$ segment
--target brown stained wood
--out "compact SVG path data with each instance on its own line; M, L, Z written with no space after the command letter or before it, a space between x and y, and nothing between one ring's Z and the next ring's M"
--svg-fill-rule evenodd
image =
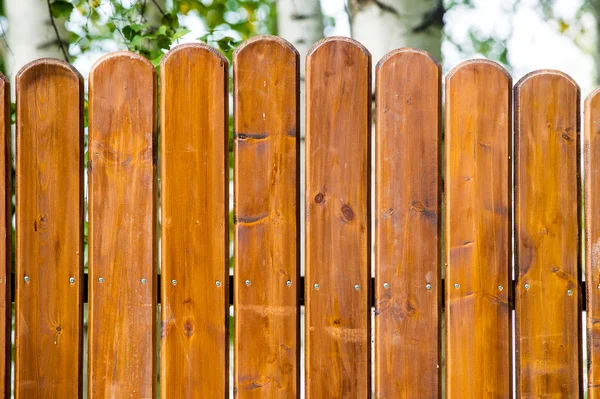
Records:
M235 341L235 364L234 381L237 398L296 398L299 394L300 327L299 318L299 209L298 205L299 151L299 59L297 51L288 42L276 37L258 37L245 42L234 54L235 154L235 243Z
M375 393L377 398L437 398L441 392L440 375L440 310L441 280L439 227L441 190L440 165L441 125L441 67L430 55L419 50L405 48L391 52L382 59L377 67L376 89L377 99L376 187L376 210L375 251L376 261L375 360Z
M11 140L10 85L8 79L0 73L0 259L2 263L0 267L0 398L10 398L11 394L11 341L12 319L11 281L12 263L12 184Z
M227 60L211 47L199 44L187 44L176 47L165 55L161 64L161 215L162 297L161 398L223 398L228 395L229 365L228 318L229 314L228 185L228 65Z
M518 281L515 287L517 396L523 398L573 398L582 395L581 378L581 305L579 287L580 274L579 253L580 244L579 223L579 87L571 78L557 71L536 71L522 78L515 87L515 224L516 266Z
M83 112L83 78L73 67L62 61L51 59L42 59L26 65L17 75L17 157L16 164L17 188L16 229L17 233L16 262L16 349L15 380L16 398L76 398L82 395L83 245Z
M370 360L370 309L369 302L370 280L370 161L371 65L370 54L362 45L348 38L330 37L314 45L307 57L306 90L306 238L306 398L367 398L371 393Z
M511 117L511 77L500 65L486 60L473 60L462 63L449 72L446 78L446 107L445 111L446 159L445 167L446 191L445 195L446 217L445 224L446 288L446 389L448 398L509 398L512 392L511 345L511 313L509 305L509 293L511 285L510 185Z
M89 79L89 160L88 165L89 187L89 345L88 394L90 398L155 398L156 366L156 275L157 237L156 198L157 194L156 173L157 150L156 145L156 79L154 66L140 56L127 52L116 52L101 58L92 68Z
M584 104L584 152L585 196L584 200L585 208L585 231L586 243L585 247L586 281L586 287L587 345L588 385L588 399L600 399L600 288L600 238L600 204L597 194L600 188L600 90L597 89L587 97Z

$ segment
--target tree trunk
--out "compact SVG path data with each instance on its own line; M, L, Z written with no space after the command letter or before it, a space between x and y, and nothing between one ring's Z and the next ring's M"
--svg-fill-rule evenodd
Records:
M351 22L352 36L366 47L372 53L372 61L374 66L387 52L400 47L415 47L427 51L441 63L441 51L444 8L442 0L353 0Z
M27 63L39 58L48 57L64 59L64 55L59 46L59 40L53 27L47 0L12 0L5 2L5 10L8 23L7 36L8 49L6 55L7 72L12 80L17 72ZM56 19L55 23L64 46L68 52L67 30L64 25L65 21Z
M294 45L300 54L301 66L301 73L304 74L304 63L307 52L314 43L323 38L324 31L323 18L319 0L278 0L277 5L277 13L278 35L284 38Z

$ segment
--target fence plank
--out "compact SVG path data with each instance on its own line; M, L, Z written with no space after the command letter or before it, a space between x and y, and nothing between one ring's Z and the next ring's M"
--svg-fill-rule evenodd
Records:
M161 69L161 167L162 221L161 248L162 298L161 397L166 398L187 398L226 397L228 393L228 322L229 308L228 287L229 283L228 256L228 113L227 109L228 63L217 51L205 45L187 44L176 47L163 58Z
M11 341L12 319L11 281L12 263L12 178L11 146L10 84L7 78L0 73L0 259L2 263L0 267L0 398L10 398L11 391Z
M42 59L26 65L16 76L17 88L17 186L16 323L16 373L15 382L17 398L46 397L82 397L83 246L83 113L83 81L81 75L67 63L51 59Z
M518 277L515 302L516 314L516 338L517 396L525 398L542 397L576 397L581 394L581 347L578 342L581 335L581 305L579 287L580 274L579 255L579 185L578 181L579 131L579 89L576 83L566 75L555 71L537 71L525 76L515 86L515 222L516 258Z
M299 393L299 364L300 330L298 304L299 284L299 209L298 205L299 119L299 59L297 51L287 42L277 37L259 37L248 41L234 54L235 154L235 257L235 373L234 382L238 398L296 398Z
M406 48L393 51L384 57L377 66L376 92L377 97L376 192L376 225L375 236L376 276L375 347L376 369L376 396L383 398L437 398L442 389L439 383L440 367L440 300L441 290L439 234L441 183L439 176L439 148L441 137L441 67L429 54L418 50Z
M585 254L586 274L586 289L587 341L588 377L588 399L600 399L600 288L600 238L600 205L597 194L600 186L600 89L597 89L586 98L584 108L584 137L585 197L584 201L585 207L585 224L586 250Z
M448 398L481 397L509 398L512 392L511 377L511 315L508 296L511 285L510 230L510 208L511 92L512 80L507 72L498 64L484 60L475 60L461 63L446 76L446 219L445 223L446 279L446 378Z
M370 393L370 310L369 303L370 279L370 189L370 159L371 65L370 54L362 45L350 39L332 37L314 45L307 58L306 196L306 398L367 397Z
M156 183L156 79L154 67L140 56L127 52L116 52L101 58L91 69L89 80L89 277L89 398L117 397L155 398L156 374L156 258L157 254Z

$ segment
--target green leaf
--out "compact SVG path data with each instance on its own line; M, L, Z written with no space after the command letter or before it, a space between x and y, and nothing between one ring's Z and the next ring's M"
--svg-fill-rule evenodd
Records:
M51 5L51 10L53 17L58 18L69 18L74 7L71 3L61 0L55 0Z
M191 32L189 29L185 28L181 28L177 30L173 36L172 39L174 41L182 37L188 33Z

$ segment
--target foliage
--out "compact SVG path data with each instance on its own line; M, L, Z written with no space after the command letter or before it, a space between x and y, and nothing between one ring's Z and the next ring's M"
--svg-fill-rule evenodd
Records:
M53 0L51 4L52 13L55 19L65 21L71 35L69 39L71 56L76 57L89 51L104 51L122 48L139 53L157 65L166 51L186 35L190 33L190 28L185 23L191 21L204 27L204 34L195 38L219 49L229 58L237 45L242 41L257 34L275 34L275 0L171 0L166 6L163 0Z

